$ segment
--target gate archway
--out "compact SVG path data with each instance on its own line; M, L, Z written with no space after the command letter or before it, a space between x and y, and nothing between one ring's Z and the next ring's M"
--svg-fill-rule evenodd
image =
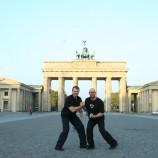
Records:
M78 80L91 80L91 87L97 89L97 80L105 80L105 111L110 112L111 112L111 92L112 94L111 85L111 81L114 80L118 80L119 82L119 108L120 112L128 112L128 106L126 103L126 75L127 73L126 62L101 62L94 60L72 60L74 61L66 62L60 62L50 61L44 62L44 66L43 70L44 76L44 82L43 87L44 85L43 96L42 111L50 111L51 109L50 99L51 85L51 81L54 80L58 80L58 109L60 112L64 104L64 96L65 80L69 79L73 81L73 85L71 86L78 85Z

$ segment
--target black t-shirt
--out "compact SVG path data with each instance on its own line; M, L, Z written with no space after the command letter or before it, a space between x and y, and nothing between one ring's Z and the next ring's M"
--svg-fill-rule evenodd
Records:
M94 116L95 115L99 113L104 113L104 104L102 100L100 98L96 98L96 100L92 101L90 97L88 98L86 98L85 102L85 106L88 113L88 117L89 116L91 112ZM101 117L100 118L105 118L103 117L105 116ZM99 118L95 118L98 119L99 119Z
M74 112L72 113L69 109L69 107L73 106L74 107L80 106L80 102L82 102L81 98L80 98L78 95L76 100L73 96L74 95L71 95L66 98L64 106L62 110L61 115L64 117L72 117L76 115L76 112Z

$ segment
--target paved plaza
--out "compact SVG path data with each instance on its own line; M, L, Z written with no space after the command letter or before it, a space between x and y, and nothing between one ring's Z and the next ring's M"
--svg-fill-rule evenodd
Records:
M77 134L75 130L70 125L70 132L67 140L63 147L66 150L62 151L57 151L53 149L55 145L62 128L60 114L61 113L52 112L48 113L35 113L31 116L27 113L0 113L0 158L58 158L99 158L103 157L108 158L154 158L158 157L158 116L151 116L151 114L130 114L110 113L106 114L106 120L105 122L107 131L112 134L113 137L117 139L119 146L113 150L109 150L109 146L102 138L98 130L97 125L94 129L94 137L96 149L92 150L80 149L79 146L79 139ZM82 120L86 128L87 117L84 113L84 117Z

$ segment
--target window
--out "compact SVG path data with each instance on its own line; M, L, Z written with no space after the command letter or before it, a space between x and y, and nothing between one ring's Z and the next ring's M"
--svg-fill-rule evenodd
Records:
M3 109L6 110L8 109L8 101L4 101L3 105Z
M4 92L4 96L8 96L8 92Z

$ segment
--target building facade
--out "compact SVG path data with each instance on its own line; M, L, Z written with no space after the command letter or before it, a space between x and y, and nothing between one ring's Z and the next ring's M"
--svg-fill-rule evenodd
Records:
M43 86L31 86L6 78L0 78L0 111L3 112L21 112L28 111L29 107L31 107L34 111L38 109L40 111L42 111L41 106L42 108L42 90Z
M156 82L153 82L146 84L142 86L135 87L129 86L127 89L128 96L128 100L129 112L131 112L133 108L134 113L135 112L143 112L147 113L149 112L158 111L158 81L154 81ZM132 104L131 98L132 94L134 97L134 101Z
M58 80L58 111L62 111L61 110L64 104L64 86L65 80L72 80L73 82L72 86L77 85L79 80L91 80L91 87L97 89L97 80L105 80L105 109L107 112L111 112L111 81L115 79L119 80L119 108L120 112L149 112L158 111L158 81L153 82L146 84L142 86L126 86L126 74L127 70L125 67L125 63L123 62L115 63L117 62L98 62L94 60L84 61L77 61L75 60L71 62L45 62L45 66L43 70L44 74L44 84L39 86L27 85L17 81L11 79L5 78L0 78L0 112L23 112L27 111L31 105L33 111L37 110L42 112L47 111L51 111L50 94L51 96L51 80ZM121 69L118 68L121 67Z
M59 110L60 112L64 105L65 80L70 80L74 81L72 86L77 86L79 80L90 80L91 82L91 87L96 89L97 91L97 80L101 80L105 81L105 111L110 112L111 112L111 98L112 88L111 84L112 80L118 80L119 84L119 107L121 112L128 112L128 107L126 103L127 96L126 91L127 87L126 86L126 72L127 74L126 62L101 62L94 60L88 59L90 60L84 60L80 59L82 60L74 60L70 62L55 62L49 61L44 63L43 74L44 72L43 95L43 101L42 103L43 111L50 111L51 107L50 97L51 87L53 87L53 85L51 85L51 81L54 80L58 80L58 112Z

